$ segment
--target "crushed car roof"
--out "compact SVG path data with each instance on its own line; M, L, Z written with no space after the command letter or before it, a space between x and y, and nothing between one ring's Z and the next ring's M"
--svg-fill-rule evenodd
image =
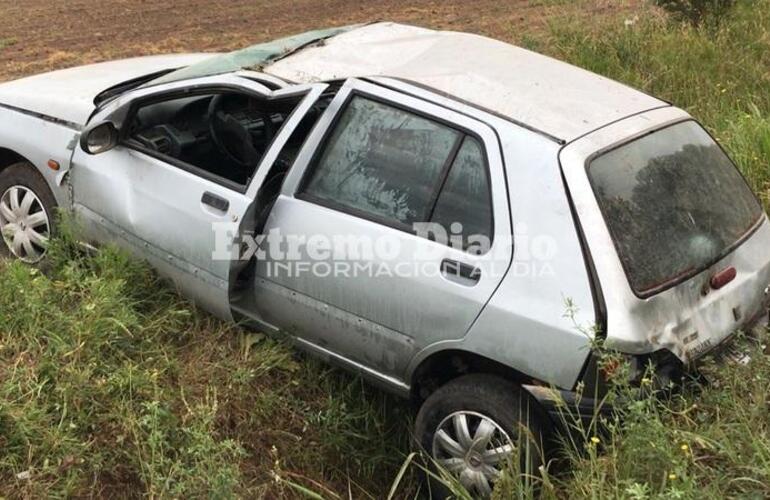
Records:
M152 86L168 82L232 72L244 69L253 70L260 70L266 65L304 47L355 28L362 25L351 25L335 28L314 30L258 44L228 53L219 54L197 63L170 73L149 82L143 86Z
M346 30L337 35L307 46L263 67L262 71L292 82L305 83L360 77L382 76L398 78L431 88L531 127L563 141L569 141L616 120L668 104L644 93L614 81L557 60L499 41L473 34L439 31L393 23L376 23Z

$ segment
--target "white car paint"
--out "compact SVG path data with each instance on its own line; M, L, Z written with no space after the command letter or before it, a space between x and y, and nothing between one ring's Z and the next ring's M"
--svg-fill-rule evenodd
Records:
M77 125L84 125L94 109L93 98L104 90L123 82L166 69L172 69L189 65L211 57L215 54L197 53L147 56L93 64L65 69L32 76L0 84L0 104L8 105L27 111L44 115Z
M560 61L499 41L473 34L433 30L391 23L376 23L351 30L299 51L266 67L263 71L290 81L306 83L360 77L385 76L407 80L470 103L568 142L611 122L654 108L669 106L665 102L619 83Z

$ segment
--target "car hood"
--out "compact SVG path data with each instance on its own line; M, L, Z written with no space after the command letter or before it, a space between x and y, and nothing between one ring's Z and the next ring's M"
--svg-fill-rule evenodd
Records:
M196 53L198 54L182 54L147 56L81 66L32 76L0 84L0 104L44 115L77 125L84 125L94 109L93 99L101 92L120 83L167 69L181 68L209 58L214 54Z

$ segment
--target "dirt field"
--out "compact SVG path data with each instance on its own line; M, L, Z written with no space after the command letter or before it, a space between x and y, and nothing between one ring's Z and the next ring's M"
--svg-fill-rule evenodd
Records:
M66 1L36 0L0 0L0 19L4 20L0 40L0 81L48 70L114 58L168 52L229 50L308 29L378 20L393 20L432 27L475 32L514 42L542 32L550 18L568 16L578 22L609 14L630 14L641 8L642 0L424 0L355 1L351 0L301 0L270 2L263 0L178 0L171 2L152 2L144 0L70 0Z

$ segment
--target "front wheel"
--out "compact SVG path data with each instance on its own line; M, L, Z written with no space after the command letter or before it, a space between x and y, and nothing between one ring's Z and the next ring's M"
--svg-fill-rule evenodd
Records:
M543 433L533 402L516 385L496 376L480 374L460 377L439 388L424 403L417 414L415 436L421 448L429 454L433 463L429 481L433 498L446 498L451 495L451 483L458 483L474 498L488 498L506 476L512 480L512 487L528 485L534 489L532 478L536 476L543 459L542 447ZM451 476L455 481L439 481L436 477Z
M49 187L39 172L30 163L18 163L7 167L0 174L0 230L6 249L15 257L27 263L33 264L39 262L44 256L54 228L53 211L56 206L56 201Z

